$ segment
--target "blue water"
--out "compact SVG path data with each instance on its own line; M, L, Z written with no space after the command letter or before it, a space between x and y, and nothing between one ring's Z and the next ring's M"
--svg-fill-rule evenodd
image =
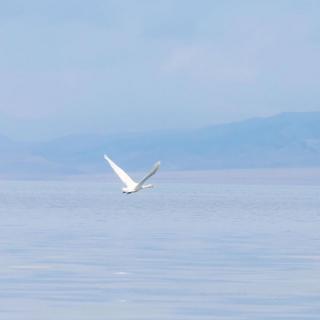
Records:
M183 320L220 319L224 320L319 319L320 315L320 187L315 185L212 185L208 183L157 183L157 188L130 195L120 194L120 185L94 181L40 181L26 182L4 181L0 185L0 320L96 320L100 319L125 320Z

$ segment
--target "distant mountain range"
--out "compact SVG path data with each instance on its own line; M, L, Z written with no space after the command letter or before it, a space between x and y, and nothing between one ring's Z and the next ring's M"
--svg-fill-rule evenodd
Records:
M163 131L106 136L100 135L72 135L45 142L24 144L12 141L8 137L0 136L0 177L33 177L82 174L94 174L108 171L102 157L105 152L118 163L128 169L135 170L146 169L158 160L162 161L163 169L170 170L196 170L240 168L320 167L320 112L306 113L283 113L269 118L255 118L244 121L215 125L206 128L180 131Z

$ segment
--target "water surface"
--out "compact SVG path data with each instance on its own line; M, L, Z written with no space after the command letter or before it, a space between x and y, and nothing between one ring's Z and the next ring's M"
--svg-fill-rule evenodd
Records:
M320 187L316 185L257 185L163 182L157 183L157 188L132 195L121 195L119 185L95 181L3 181L0 185L0 286L0 319L11 320L96 320L100 319L127 320L164 320L235 319L239 320L304 319L319 319L320 309Z

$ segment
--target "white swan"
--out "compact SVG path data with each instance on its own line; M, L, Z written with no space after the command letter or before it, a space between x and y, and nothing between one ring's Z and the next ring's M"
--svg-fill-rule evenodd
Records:
M123 193L127 193L128 194L136 192L142 189L150 188L154 188L152 184L144 184L146 181L148 179L157 172L160 166L160 161L157 162L154 166L152 170L139 182L138 183L133 180L132 179L127 173L113 162L108 156L104 155L105 160L107 161L113 170L124 184L125 186L122 190Z

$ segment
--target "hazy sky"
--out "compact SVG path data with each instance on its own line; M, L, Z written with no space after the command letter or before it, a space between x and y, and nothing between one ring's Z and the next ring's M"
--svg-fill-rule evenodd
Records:
M174 0L92 0L88 1L76 0L59 1L55 0L5 0L0 2L0 132L15 138L40 139L74 133L101 133L149 130L163 128L188 128L258 116L270 115L284 111L320 111L320 1L276 0L228 1L200 0L196 1Z

